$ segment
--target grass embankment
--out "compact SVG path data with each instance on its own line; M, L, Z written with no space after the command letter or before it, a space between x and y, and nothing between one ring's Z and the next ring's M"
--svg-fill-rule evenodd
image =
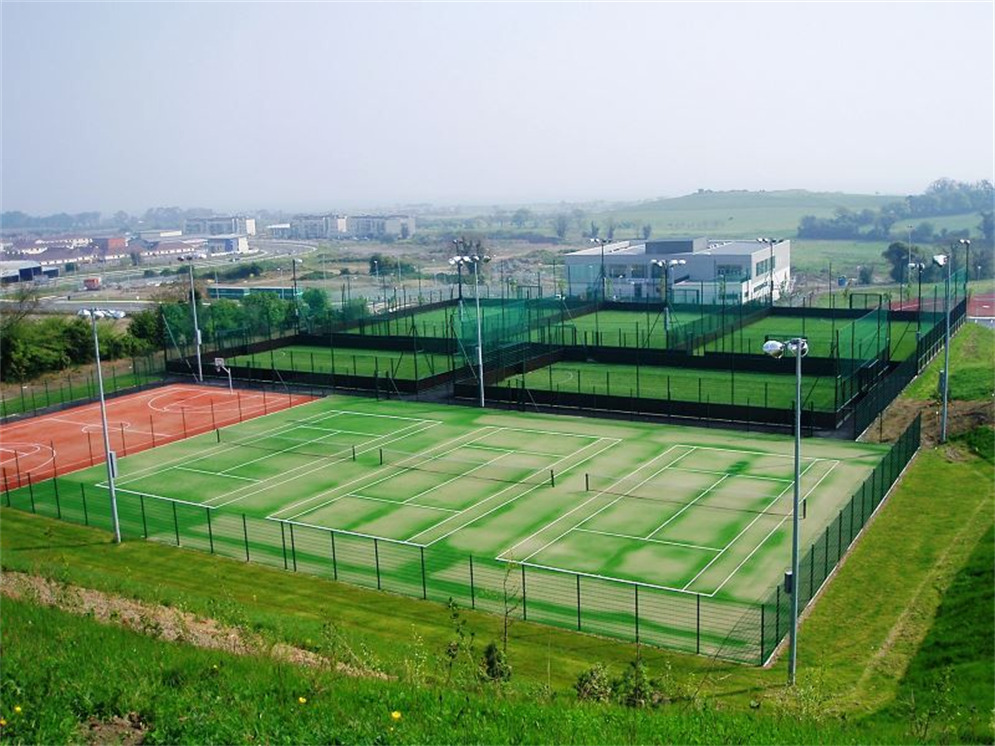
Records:
M369 681L257 658L245 659L163 642L20 602L4 602L4 741L57 742L79 739L79 723L135 713L147 727L147 742L260 741L638 743L643 742L718 743L913 742L921 737L921 720L910 700L938 702L928 731L955 740L992 741L991 701L977 701L989 687L989 668L976 662L985 650L971 650L975 634L945 623L967 606L982 605L976 624L991 624L991 583L981 578L989 599L961 597L978 586L956 578L967 562L968 579L985 561L974 557L992 524L991 465L953 445L920 455L801 628L799 686L785 691L783 660L768 671L644 648L644 661L677 701L649 714L614 705L577 705L571 687L578 674L600 660L617 676L634 656L634 646L519 622L511 627L508 657L514 671L511 683L499 685L476 682L463 640L449 685L449 645L461 639L446 608L140 541L112 546L104 533L3 509L2 566L125 596L178 607L396 677L392 682ZM927 677L933 672L931 639L950 640L957 642L955 686L943 688ZM487 643L501 638L501 618L460 610L466 635L473 633L476 661Z
M973 401L991 398L995 388L995 330L972 323L966 323L951 340L949 395L950 399ZM931 400L938 398L940 375L943 365L943 349L927 369L907 387L903 394L904 399Z

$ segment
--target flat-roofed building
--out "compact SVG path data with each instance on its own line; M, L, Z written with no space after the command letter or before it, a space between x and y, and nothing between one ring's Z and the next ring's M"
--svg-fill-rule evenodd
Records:
M217 236L224 235L240 234L248 236L256 235L256 224L254 218L242 216L210 216L204 217L192 218L185 220L184 233L191 235Z
M565 262L569 295L594 300L661 300L668 297L675 303L736 304L772 297L776 301L790 286L790 241L781 241L772 245L754 240L735 240L711 241L703 237L639 242L622 241L589 247L566 255Z

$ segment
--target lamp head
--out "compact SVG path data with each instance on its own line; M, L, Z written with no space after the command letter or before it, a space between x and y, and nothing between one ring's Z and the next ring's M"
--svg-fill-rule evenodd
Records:
M784 354L786 350L786 345L780 341L774 340L767 340L763 346L763 352L774 359L780 359Z
M966 246L970 246L971 242L970 239L961 239L960 238L959 243Z
M948 259L947 255L941 254L939 255L934 255L932 259L933 263L938 266L942 267L946 266Z
M789 341L787 345L788 350L795 356L806 357L809 351L809 346L806 338L796 338Z

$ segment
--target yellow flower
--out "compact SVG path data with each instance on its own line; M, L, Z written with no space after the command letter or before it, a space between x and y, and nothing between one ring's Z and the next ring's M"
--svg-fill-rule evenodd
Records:
M402 716L401 712L397 711L393 711L392 710L391 715L392 720L396 721L400 720Z
M0 717L0 728L4 727L8 724L5 718Z
M18 714L22 713L22 709L20 705L16 705L14 708L14 712Z
M307 701L306 697L301 696L298 698L298 702L301 704L305 704L308 702Z

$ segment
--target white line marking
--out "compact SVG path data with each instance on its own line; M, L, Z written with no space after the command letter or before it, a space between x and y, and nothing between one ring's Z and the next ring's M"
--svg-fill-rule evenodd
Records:
M693 506L702 498L711 492L730 477L726 474L702 491L691 501L684 505L675 513L644 538L651 539L657 533L671 523L678 517Z
M719 548L674 541L650 539L645 537L641 537L599 530L583 528L576 528L574 531L608 536L632 540L639 542L644 542L675 546L683 547L692 549L716 552L722 551Z
M399 501L356 493L350 493L339 499L345 499L350 498L373 501L392 504L399 507L403 507L408 506L450 513L457 513L460 511L434 506L429 506L417 503L412 503L408 501L399 502Z
M260 480L234 475L227 474L223 472L216 472L190 467L182 466L178 466L174 469L185 471L208 475L215 477L219 477L232 479L236 479L253 482L258 482Z

